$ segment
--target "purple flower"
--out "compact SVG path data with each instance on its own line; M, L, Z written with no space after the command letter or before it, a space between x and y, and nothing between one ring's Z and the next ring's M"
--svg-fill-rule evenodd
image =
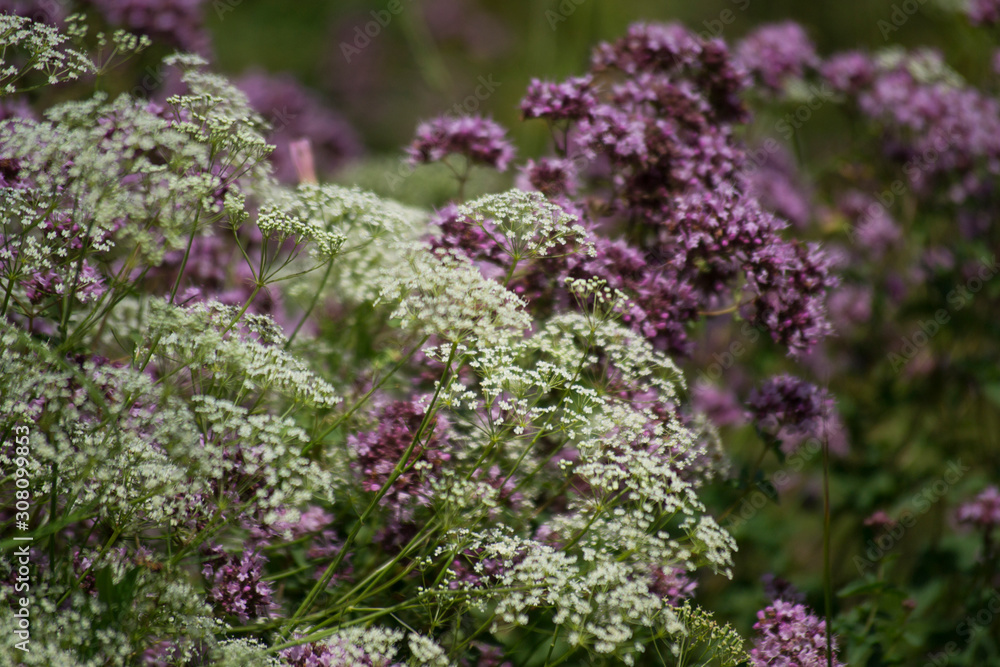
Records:
M789 439L794 444L798 444L799 436L810 436L822 438L828 435L824 432L827 426L832 426L831 420L834 413L834 401L827 391L791 375L784 374L773 377L751 392L746 403L750 409L748 414L762 431L776 434L783 440Z
M347 440L357 457L354 465L361 477L362 489L372 493L378 492L388 480L397 464L416 437L425 415L425 409L419 400L390 402L376 412L375 419L378 425L374 430L350 435ZM450 458L447 448L447 425L441 416L435 416L427 426L410 454L405 471L395 479L387 492L379 503L390 511L390 521L395 525L411 522L417 508L429 506L432 498L431 481L429 477ZM414 466L419 461L426 465Z
M819 63L814 46L800 25L791 21L775 24L765 25L752 32L740 42L736 50L736 56L743 65L773 91L780 91L788 78L801 78L807 68L816 68Z
M957 517L960 523L969 524L986 531L990 530L1000 525L1000 491L997 486L990 486L973 499L959 507Z
M524 119L543 118L554 120L576 120L586 117L597 104L597 99L593 89L593 77L587 76L570 78L560 84L532 79L520 106Z
M820 74L833 89L840 92L851 94L856 94L869 86L874 79L876 73L874 64L869 55L856 51L849 51L831 55L819 68Z
M991 26L1000 22L1000 1L996 0L969 0L966 10L966 14L974 25Z
M695 82L720 121L742 121L748 117L739 94L747 87L748 79L746 72L731 56L724 42L720 40L703 40L680 24L654 24L638 23L630 26L627 35L612 44L603 43L594 50L592 69L595 73L610 69L617 69L632 77L642 73L676 75L672 78L689 78Z
M239 556L226 554L221 547L215 546L207 549L202 571L203 575L210 586L208 597L223 614L236 617L243 623L259 618L270 618L277 609L277 605L272 601L273 591L270 584L262 579L262 566L266 559L254 552L245 552Z
M845 285L832 292L828 299L828 309L833 327L837 332L842 334L870 320L872 311L872 290L870 286Z
M784 149L776 152L768 152L763 162L749 174L749 191L758 200L762 207L791 222L797 227L804 227L811 217L812 204L809 194L799 179L797 170L790 155Z
M696 319L698 302L693 288L679 277L674 266L666 265L657 268L642 251L621 240L614 241L601 237L595 237L596 256L575 255L569 258L568 276L578 278L598 277L606 280L610 288L621 290L631 297L632 309L621 317L624 323L653 341L658 348L688 354L690 350L685 324Z
M155 40L160 40L184 50L205 55L210 51L210 37L204 25L202 10L205 0L92 0L93 4L109 23L137 32L148 35Z
M411 163L415 165L441 161L449 154L459 154L464 156L472 163L487 165L504 172L514 156L514 150L506 136L506 131L497 123L490 119L478 116L457 117L443 116L421 124L418 128L415 139L408 149Z
M751 661L754 667L823 667L827 666L826 653L826 628L825 621L809 613L808 608L803 605L776 599L772 604L757 613L758 622L752 627L759 632L751 652ZM834 654L833 664L838 667L844 667Z
M536 161L528 160L522 171L522 177L517 184L519 188L525 190L537 190L550 199L574 195L579 185L578 180L576 166L573 160L547 157Z
M822 339L832 334L833 330L827 318L824 299L827 290L837 285L838 281L831 271L831 258L820 250L817 244L792 244L777 239L772 243L756 250L745 267L749 289L755 294L753 322L768 329L774 341L788 347L790 355L797 356L810 350Z
M851 226L849 237L874 259L879 259L900 241L902 235L901 231L882 203L871 196L858 191L850 191L839 200L839 209L847 216Z
M691 396L692 406L696 411L706 415L718 427L744 423L746 416L735 395L731 390L724 389L706 381L698 381L692 388Z

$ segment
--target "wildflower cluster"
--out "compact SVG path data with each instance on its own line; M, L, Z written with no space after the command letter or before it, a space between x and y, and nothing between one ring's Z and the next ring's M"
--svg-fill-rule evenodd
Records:
M871 363L870 344L903 336L884 320L948 303L906 336L906 382L931 381L956 396L998 397L989 362L935 357L945 321L992 313L995 188L1000 170L1000 103L929 50L819 54L803 28L790 22L760 27L732 46L676 24L634 23L622 38L595 47L587 70L561 81L531 80L519 105L523 121L549 128L550 146L519 165L506 129L487 116L442 116L420 124L406 153L434 192L386 196L357 185L378 162L330 175L362 152L353 129L292 78L250 73L235 83L211 70L203 1L95 0L86 6L104 24L132 29L87 38L80 17L54 16L54 26L5 12L0 22L0 433L19 435L0 444L0 502L0 526L27 543L12 557L6 531L0 543L0 654L27 665L336 665L707 664L736 665L908 664L927 623L903 624L921 608L886 574L906 559L931 569L920 553L885 559L915 516L948 516L957 535L934 548L994 587L1000 493L982 469L963 481L964 431L942 410L918 409L866 431L872 394L911 398L911 390L880 367L854 381ZM794 107L774 128L802 130L801 113L818 102L843 111L879 141L829 172L802 168L802 151L759 136L761 119ZM789 567L825 560L822 592L769 575L762 582L768 603L759 613L746 578L763 552ZM163 60L168 83L128 91L128 61L153 40L188 50ZM939 462L919 429L931 417L950 426L956 452L943 478L927 481ZM890 506L895 474L879 467L887 450L913 468L914 495L904 508ZM21 628L23 558L31 561L31 651L12 643ZM865 537L862 579L849 584L828 558L845 552ZM949 612L957 598L938 586L912 594ZM926 512L953 490L966 496L953 512ZM992 24L988 2L967 7L973 23ZM983 639L967 646L968 665L996 647ZM922 216L953 220L956 233L940 234ZM764 448L752 466L742 459L760 440ZM441 32L444 23L428 8L428 30ZM771 513L767 501L795 497Z

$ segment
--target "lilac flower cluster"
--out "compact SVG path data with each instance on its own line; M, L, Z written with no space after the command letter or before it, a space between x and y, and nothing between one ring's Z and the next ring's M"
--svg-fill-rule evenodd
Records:
M1000 3L995 0L969 0L966 9L966 13L970 20L975 25L992 26L1000 22Z
M262 579L262 566L266 559L256 552L245 552L238 556L228 554L220 547L214 546L206 549L202 574L210 586L208 597L224 614L238 618L243 624L251 619L270 618L277 609L277 605L272 601L273 590L270 584Z
M987 532L1000 525L1000 489L996 486L990 486L973 499L960 506L957 513L959 523L969 524Z
M888 137L883 147L889 157L906 164L906 176L917 191L926 195L942 183L950 201L961 203L967 199L982 196L982 190L1000 174L1000 101L964 83L948 69L939 53L931 50L921 50L889 58L878 59L856 52L837 54L828 58L820 68L821 75L833 88L848 95L863 114L884 125Z
M355 465L365 491L376 493L388 481L395 467L412 443L416 441L402 474L398 476L380 502L388 510L393 526L388 532L387 537L399 536L400 528L413 520L417 508L429 506L433 497L431 486L433 471L449 460L447 426L442 416L436 416L420 433L420 427L426 414L420 399L390 402L377 411L375 418L378 425L375 430L353 434L347 440L356 455Z
M797 355L808 350L831 331L823 303L826 290L835 284L826 256L815 247L787 241L780 234L787 224L763 210L746 171L746 151L734 136L735 124L748 118L739 96L749 82L746 74L721 41L703 40L679 25L637 24L619 41L596 48L590 74L560 83L532 81L521 107L525 118L542 118L552 125L557 155L551 162L532 162L527 169L527 182L550 196L569 197L583 176L612 184L610 189L597 189L586 216L598 238L615 239L597 242L597 257L569 261L565 273L575 277L599 277L627 293L635 303L627 321L663 349L688 354L687 325L709 311L727 308L743 274L755 322L768 328L773 339ZM800 222L809 217L808 203L787 186L775 207ZM545 280L526 275L535 288L521 292L530 298L545 292ZM799 63L816 64L811 50ZM597 78L608 82L606 91L598 90Z
M753 626L759 635L755 640L751 654L753 667L774 667L779 665L801 667L823 667L827 665L826 648L825 621L811 614L804 605L778 599L757 614L758 622ZM840 667L844 665L836 656L835 645L833 665Z
M485 165L505 172L514 155L514 150L507 138L504 128L491 119L478 116L464 116L460 117L442 116L421 124L417 129L415 138L408 150L412 164L426 164L440 161L452 154L463 155L470 163Z
M802 438L809 436L820 438L827 437L826 428L830 424L834 414L834 401L827 391L791 375L783 374L770 379L750 393L747 404L750 409L748 414L762 431L778 434L787 447L795 448Z
M791 78L801 78L808 68L814 68L820 63L812 43L801 26L793 21L781 23L766 25L756 29L741 41L736 50L736 57L765 87L773 91L781 91L786 81Z
M150 37L193 53L207 54L210 49L210 37L205 27L202 13L205 0L88 0L93 4L109 23Z

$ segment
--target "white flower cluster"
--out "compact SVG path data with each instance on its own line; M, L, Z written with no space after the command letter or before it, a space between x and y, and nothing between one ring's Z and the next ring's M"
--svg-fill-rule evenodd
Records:
M406 262L392 269L384 271L380 280L380 300L397 304L391 316L402 320L403 326L453 344L463 343L472 348L481 349L522 337L531 324L531 317L526 313L523 300L497 283L484 277L477 268L462 255L441 250L432 252L419 248L412 253Z
M44 75L47 84L76 79L96 70L90 59L84 52L66 46L67 37L54 26L12 14L0 14L0 95L16 93L16 83L31 71Z
M308 439L307 435L290 420L266 414L248 414L247 410L224 400L205 395L197 395L191 398L194 412L209 434L205 442L206 457L213 462L211 476L223 484L232 484L235 480L240 486L234 490L241 498L252 490L253 505L263 513L261 520L268 525L278 521L291 522L297 520L298 510L290 509L279 515L278 509L299 507L318 495L326 493L331 486L330 474L300 454Z
M407 642L411 656L411 664L415 667L448 667L453 664L448 659L445 650L432 639L424 635L412 632L408 635Z
M148 323L151 346L138 349L137 356L150 350L174 363L202 370L213 375L217 384L234 387L237 393L244 396L256 392L263 394L273 391L303 404L321 407L333 407L342 401L330 384L312 372L306 363L288 353L279 344L266 344L239 336L235 332L226 330L237 314L233 308L216 303L203 303L184 308L171 305L163 301L151 301Z
M504 193L487 195L459 207L459 213L483 230L503 252L516 261L542 257L557 257L582 251L592 256L597 253L586 231L579 223L577 217L567 212L561 207L550 202L539 192L528 192L515 189ZM574 244L569 250L562 247L568 244ZM560 252L553 254L552 250L561 248Z
M268 126L261 116L253 110L245 94L236 86L224 77L205 71L206 61L200 57L188 54L176 54L163 60L166 66L176 66L182 70L181 79L188 89L187 94L168 97L168 102L174 109L176 118L175 127L199 144L212 146L215 153L223 156L218 165L234 172L228 179L242 178L243 182L258 185L269 183L266 177L268 168L264 160L274 149L263 137Z
M196 143L143 103L123 95L110 103L100 92L86 102L66 102L48 110L46 120L13 119L0 124L0 144L6 157L18 160L27 186L22 192L4 194L15 206L5 206L2 215L7 231L35 229L47 219L58 220L60 215L70 216L84 246L105 254L115 245L133 248L150 264L160 264L166 251L185 247L192 224L198 224L197 211L220 208L212 199L224 181L212 171L222 169L208 144ZM46 237L46 246L60 253L59 238Z
M500 530L477 533L457 529L452 535L454 551L466 550L478 555L472 571L482 577L486 560L501 571L485 583L449 582L448 587L468 591L475 607L484 611L492 605L497 622L523 626L529 624L529 613L534 609L550 607L554 609L553 622L560 626L571 644L602 654L616 654L627 662L634 648L632 640L636 626L650 628L666 626L674 635L685 631L670 606L650 590L642 569L625 560L613 558L591 558L531 540L521 539Z
M342 253L355 252L375 242L391 238L425 217L422 213L355 187L348 188L336 185L300 184L295 190L274 188L269 195L267 204L261 207L257 223L264 235L274 235L279 239L291 237L310 240L320 256L331 258Z

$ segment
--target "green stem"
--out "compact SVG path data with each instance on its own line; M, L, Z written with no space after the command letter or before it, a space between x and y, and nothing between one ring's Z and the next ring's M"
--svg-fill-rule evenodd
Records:
M831 518L829 488L829 453L828 438L824 438L823 445L823 465L824 511L823 546L824 553L823 558L824 600L826 623L826 654L828 667L833 667L832 636L832 581L830 535L830 524Z
M315 308L322 292L331 274L333 265L332 257L328 262L327 268L321 281L308 307L295 328L285 343L284 349L287 350L294 340L300 330Z

